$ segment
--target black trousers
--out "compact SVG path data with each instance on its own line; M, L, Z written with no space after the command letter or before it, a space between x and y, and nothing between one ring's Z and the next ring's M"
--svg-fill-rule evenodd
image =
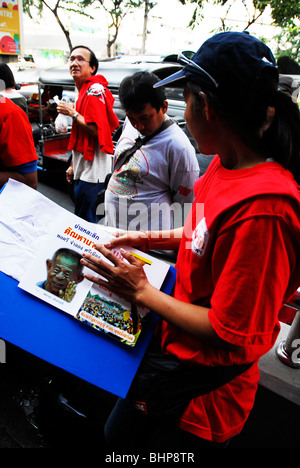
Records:
M192 434L182 430L173 422L168 420L159 419L159 421L151 419L137 411L129 399L119 399L112 411L105 425L105 438L106 448L113 450L132 450L136 449L149 450L174 451L179 452L188 451L196 454L199 451L204 448L226 448L229 442L219 444L202 439Z

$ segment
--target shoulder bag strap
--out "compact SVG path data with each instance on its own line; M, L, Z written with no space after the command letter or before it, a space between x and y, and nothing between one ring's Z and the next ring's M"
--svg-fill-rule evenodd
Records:
M114 170L118 171L130 158L140 147L144 145L151 139L162 131L164 130L174 123L172 119L166 119L158 130L151 135L142 138L138 137L135 141L134 145L121 153L118 158L115 164L114 169Z

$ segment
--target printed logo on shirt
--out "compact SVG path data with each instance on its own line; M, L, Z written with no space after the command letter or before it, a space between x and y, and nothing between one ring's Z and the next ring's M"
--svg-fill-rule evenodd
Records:
M192 235L192 251L197 255L201 257L204 255L207 247L209 237L209 233L207 228L206 221L205 217L204 216L200 222L199 222Z
M98 97L104 102L105 102L105 88L102 84L98 83L93 83L89 88L86 93L88 95L90 95Z
M178 189L180 194L180 195L184 196L188 196L192 191L192 190L188 188L181 185L180 185Z
M122 166L119 171L114 172L111 178L108 186L108 190L112 193L118 196L123 196L127 197L132 198L136 197L138 193L138 186L143 184L143 178L148 175L149 171L149 166L144 154L141 150L138 150L130 159L127 163Z

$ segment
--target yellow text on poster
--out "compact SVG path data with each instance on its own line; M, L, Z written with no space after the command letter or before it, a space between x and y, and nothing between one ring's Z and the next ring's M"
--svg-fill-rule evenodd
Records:
M0 0L0 54L11 55L15 55L20 54L20 18L19 16L20 12L18 6L18 0L8 0L4 1Z

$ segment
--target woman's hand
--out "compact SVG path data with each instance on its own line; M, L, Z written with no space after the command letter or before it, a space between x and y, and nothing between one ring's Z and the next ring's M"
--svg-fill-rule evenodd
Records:
M200 306L183 302L160 291L153 287L148 281L142 266L140 262L133 256L129 253L120 248L120 252L129 263L123 261L103 246L97 244L96 249L110 261L112 265L90 254L84 254L81 263L103 277L101 278L88 274L83 275L89 280L114 292L125 299L130 303L144 306L150 309L162 318L190 335L207 343L223 348L228 349L229 346L232 351L240 350L240 348L225 341L218 336L212 327L208 315L209 309L205 307Z
M122 249L119 250L121 254L128 263L119 258L113 253L102 245L96 245L95 249L101 253L108 260L112 263L112 265L105 261L90 254L84 254L81 263L92 270L103 278L100 278L91 274L84 274L85 278L116 293L131 303L137 304L143 295L143 291L149 284L145 273L141 264L134 256Z
M178 250L183 231L182 227L171 230L161 231L123 231L115 233L116 238L104 245L109 249L116 248L122 246L129 246L134 247L142 251L147 251L152 249L169 250Z
M105 245L106 248L112 250L110 249L118 248L122 246L127 246L134 247L144 252L148 249L148 236L147 232L143 231L122 231L114 233L115 238Z

